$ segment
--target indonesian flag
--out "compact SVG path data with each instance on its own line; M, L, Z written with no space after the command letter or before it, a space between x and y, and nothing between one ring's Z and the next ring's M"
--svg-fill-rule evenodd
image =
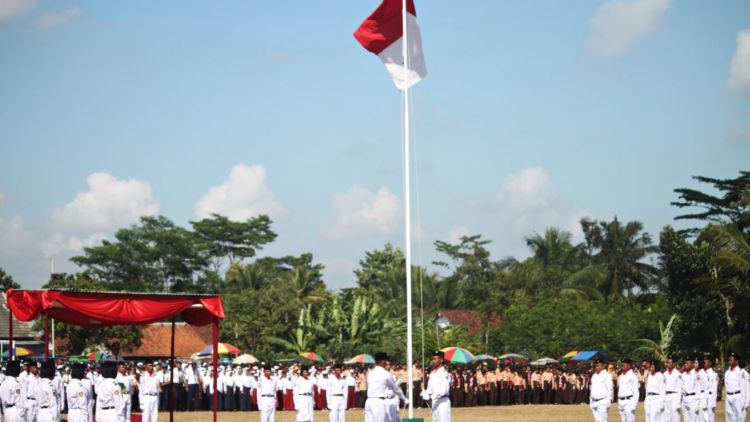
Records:
M413 0L406 0L407 9L408 71L405 69L403 57L403 37L402 0L383 0L379 7L368 17L354 33L356 39L367 50L375 54L383 61L397 88L401 90L408 88L421 80L427 74L422 49L420 31L416 21L416 13Z

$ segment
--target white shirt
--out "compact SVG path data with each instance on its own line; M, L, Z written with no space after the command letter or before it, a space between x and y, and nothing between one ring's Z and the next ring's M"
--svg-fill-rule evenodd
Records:
M330 402L333 397L343 399L345 402L348 394L348 389L347 382L345 378L340 376L338 378L334 375L330 375L327 380L327 384L325 389L327 397L327 401Z
M631 400L635 399L637 401L639 397L639 383L637 377L632 370L628 370L628 371L622 374L618 379L618 400Z
M700 379L695 369L689 371L681 374L682 386L683 397L683 401L693 401L699 398L700 390Z
M134 382L132 375L124 374L118 372L115 379L117 383L124 385L126 395L132 395Z
M725 389L727 394L727 400L736 400L738 395L742 402L747 402L748 398L748 379L747 374L743 369L738 366L726 370L724 378Z
M613 391L613 380L611 374L605 369L593 374L591 378L590 396L592 403L597 402L598 404L602 404L606 403L607 405L611 402Z
M258 382L257 387L257 394L259 399L263 397L276 397L276 392L278 389L276 380L274 377L266 378L265 375L261 375Z
M671 370L667 370L663 372L665 384L665 392L669 395L676 395L678 398L682 390L682 385L681 374L676 368Z
M314 381L309 378L300 377L296 382L293 389L294 395L303 395L312 397L313 391Z
M660 396L664 396L666 392L666 388L665 379L664 375L660 372L654 372L653 374L649 372L646 376L646 392L648 397L650 392L651 395L656 394Z
M71 379L67 386L67 400L69 409L88 410L88 404L91 399L91 388L83 381L75 379Z
M139 387L139 394L143 394L152 395L158 394L160 390L160 382L158 374L156 373L149 374L148 372L143 372L140 377L138 385Z
M427 387L424 391L424 395L433 401L433 406L436 401L444 397L448 397L450 389L450 376L443 366L440 367L432 371L431 371L428 382Z
M25 392L23 384L13 377L7 375L0 386L0 399L4 408L7 404L15 405L20 405L25 397Z
M367 375L367 398L385 398L391 395L397 394L396 391L401 392L397 386L392 375L381 366L375 366Z
M706 386L707 391L706 394L711 400L715 400L717 395L718 387L718 374L711 368L705 369L707 388Z

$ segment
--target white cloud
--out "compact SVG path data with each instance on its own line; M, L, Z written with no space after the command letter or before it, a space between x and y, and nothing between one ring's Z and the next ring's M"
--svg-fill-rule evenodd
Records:
M336 238L355 237L363 235L392 233L399 225L400 205L398 198L388 189L382 186L376 193L365 188L354 186L345 192L333 194L332 207L335 218L335 224L325 233L329 236Z
M729 142L735 144L739 144L750 143L750 128L745 127L737 125L729 133Z
M26 249L33 244L33 234L27 229L24 218L20 215L16 215L8 220L4 218L0 214L0 262L23 255Z
M262 214L267 214L273 216L282 216L288 212L266 183L267 172L264 166L258 165L249 166L245 165L234 165L230 171L229 178L220 184L211 188L197 203L195 213L200 218L208 218L212 213L221 214L233 220L244 220Z
M36 4L36 0L0 0L0 23L8 20L14 16L22 13L32 8Z
M160 207L159 201L153 198L149 182L134 179L124 180L118 180L113 176L107 173L93 173L87 177L88 191L78 193L74 199L63 207L53 210L52 227L58 231L81 232L104 232L137 222L141 216L149 216L158 214Z
M729 91L738 94L750 95L750 29L745 29L740 31L737 37L737 48L730 67L730 76L728 82L728 87Z
M40 16L35 25L36 28L44 30L64 25L81 14L80 8L76 7L72 7L61 11L51 12L46 12Z
M61 233L55 233L47 239L42 242L40 248L45 257L52 257L64 253L81 253L85 247L91 247L99 244L108 237L105 233L95 233L84 238L75 235L67 236Z
M591 21L591 33L588 43L588 50L595 55L604 58L613 58L626 54L636 42L644 38L661 25L663 16L670 4L670 0L609 0L598 8Z

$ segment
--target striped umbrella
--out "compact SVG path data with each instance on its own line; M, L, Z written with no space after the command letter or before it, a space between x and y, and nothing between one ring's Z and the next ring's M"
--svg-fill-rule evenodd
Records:
M566 362L571 358L576 356L579 352L578 350L573 350L564 355L560 360L562 362Z
M240 354L240 349L230 344L226 343L218 343L217 351L219 355L224 355L231 354L236 355ZM198 356L208 356L212 355L213 351L213 347L214 346L210 345L198 352Z
M324 361L323 357L313 352L304 352L299 355L306 359L317 362L324 362Z
M24 357L32 355L34 355L34 353L30 350L26 348L18 346L16 346L14 355L17 357ZM3 352L3 357L8 357L8 354L10 350L5 350L7 351Z
M479 361L492 360L496 359L494 357L488 354L479 354L481 355L477 355L474 357L474 361Z
M512 363L522 362L523 363L528 363L528 358L525 356L519 354L513 353L508 353L510 354L505 354L498 357L498 358L501 362L504 361L509 361Z
M370 364L375 363L375 360L373 356L368 354L361 354L351 358L347 363L353 363Z
M448 347L441 350L444 352L445 359L453 363L469 364L475 357L467 350L460 347Z

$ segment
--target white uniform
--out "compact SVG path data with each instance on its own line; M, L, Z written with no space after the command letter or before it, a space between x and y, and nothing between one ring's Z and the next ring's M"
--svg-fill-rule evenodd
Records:
M644 406L645 410L645 416L646 422L661 422L665 413L665 406L666 386L664 376L661 372L656 372L652 373L647 373L645 385L646 394Z
M0 399L5 417L5 422L20 422L24 421L24 414L25 410L22 404L26 393L23 384L14 377L6 376L0 386Z
M387 370L380 366L375 366L367 375L367 399L365 405L365 422L388 422L390 418L386 406L386 401L389 395L393 396L401 393L392 376Z
M156 422L158 418L158 405L160 389L160 382L159 375L153 372L150 374L146 371L142 372L138 382L139 398L139 405L142 412L142 422Z
M27 372L27 376L23 380L25 395L26 395L24 403L25 413L25 422L36 422L38 411L38 405L36 399L36 393L38 378L37 376Z
M95 405L95 401L93 398L94 387L93 389L94 382L93 381L94 377L91 372L86 374L86 377L81 380L84 385L88 390L91 398L88 402L88 421L93 422L93 413Z
M632 370L628 370L618 378L618 411L623 422L635 422L635 415L639 397L639 385L638 378Z
M686 422L696 422L699 420L700 412L700 388L702 382L700 376L695 369L681 373L683 402L682 404L683 420Z
M606 422L608 419L608 415L612 400L613 388L613 380L611 375L607 370L603 370L593 374L591 378L590 401L590 405L595 422Z
M338 378L333 374L328 377L328 383L326 389L326 395L327 405L330 411L329 416L330 422L345 422L345 414L348 395L348 382L344 377L340 376Z
M131 419L131 409L134 380L132 376L128 374L122 374L118 371L115 381L120 386L123 391L122 396L123 406L120 417L121 422L129 422Z
M703 414L703 418L704 422L714 422L715 416L717 398L718 388L718 374L711 368L704 371L706 378L706 397L707 407Z
M432 400L432 420L435 422L451 422L450 385L450 375L445 369L443 365L438 368L430 372L427 386L421 393L423 400Z
M68 403L68 422L88 422L89 418L89 403L91 400L91 390L89 385L84 381L76 379L72 379L68 382L66 394Z
M37 416L37 422L58 422L60 419L59 407L60 397L54 381L43 377L42 379L37 380L35 397L39 408Z
M257 387L257 399L261 422L272 422L275 420L276 398L276 393L279 389L276 379L274 377L266 378L264 374L261 374L258 380Z
M313 379L301 377L296 380L293 390L294 396L294 405L296 413L296 422L308 422L313 421L314 402L313 401L314 383Z
M748 405L748 400L750 400L750 391L748 391L748 385L749 381L747 372L738 366L727 369L725 373L724 380L726 395L726 418L727 422L744 422L746 415L746 409Z
M95 389L97 397L96 402L96 422L120 422L120 416L122 412L123 403L122 396L122 388L116 383L114 379L108 378L104 378L96 385Z
M665 405L664 422L679 422L680 418L680 414L682 393L682 381L680 371L676 369L663 371L665 386Z

